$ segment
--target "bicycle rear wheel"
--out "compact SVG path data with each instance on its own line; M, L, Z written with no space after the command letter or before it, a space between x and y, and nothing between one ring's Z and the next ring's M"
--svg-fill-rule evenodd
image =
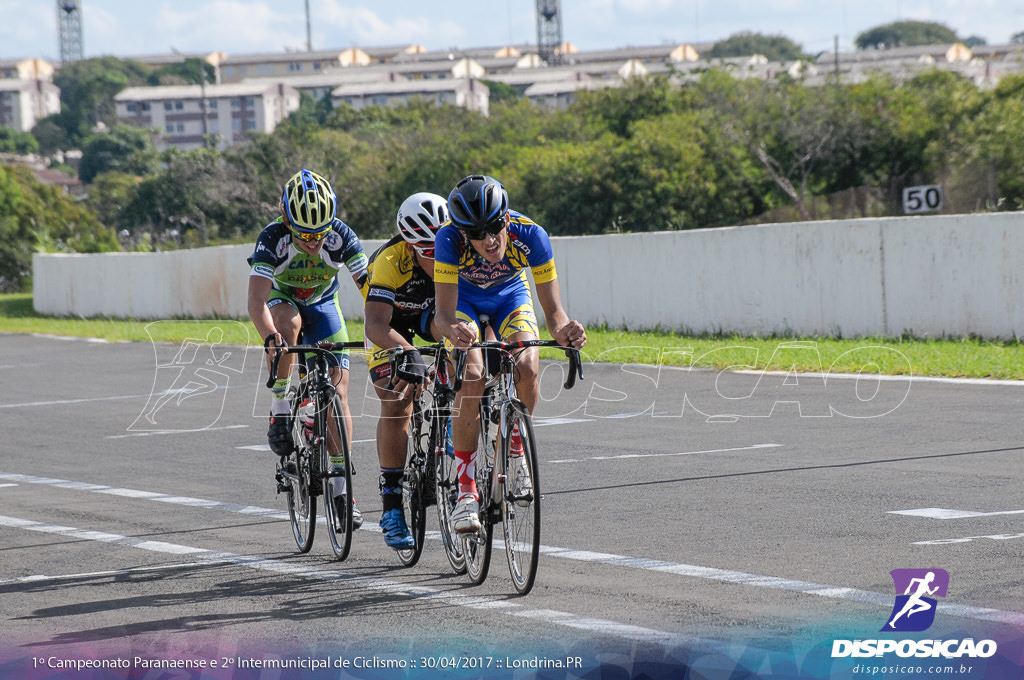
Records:
M462 540L452 531L450 519L458 497L458 479L457 466L453 456L449 455L447 443L450 439L450 421L447 409L442 408L432 411L430 442L430 464L435 465L435 496L442 544L449 563L456 574L462 574L466 569Z
M340 398L336 394L329 402L330 407L325 409L319 404L317 417L319 438L317 444L319 455L320 468L323 472L323 494L328 533L335 557L339 560L346 559L350 551L353 533L352 514L352 470L349 440ZM332 460L331 450L336 452Z
M397 551L400 562L406 566L412 566L417 563L422 553L424 542L426 517L424 493L425 489L424 461L429 459L424 449L424 441L421 432L421 421L416 415L412 420L408 439L406 463L403 476L403 507L410 531L414 539L414 548Z
M501 444L506 473L501 506L503 537L510 574L516 591L520 594L527 594L533 587L537 572L540 542L541 512L541 499L535 442L530 415L520 403L509 409L508 430L509 434L517 427L523 450L522 455L512 455L510 437L505 437Z
M291 454L281 460L277 473L279 488L284 487L288 503L289 518L293 536L299 551L306 554L311 549L316 527L316 498L311 491L313 484L313 473L310 450L298 444L303 440L296 430L299 426L295 413L298 400L293 398L292 418L293 426L293 438L296 443Z

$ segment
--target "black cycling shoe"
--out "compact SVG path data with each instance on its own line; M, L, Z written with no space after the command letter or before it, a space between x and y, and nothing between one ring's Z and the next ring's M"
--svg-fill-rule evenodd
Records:
M292 435L291 419L289 415L281 414L272 414L270 417L270 424L267 435L269 445L273 453L279 456L287 456L291 454L294 448L294 443Z
M345 496L338 496L334 498L336 513L339 524L338 534L344 531L339 527L343 527L346 520L345 511ZM353 530L359 529L363 523L363 515L352 500L350 504L352 511L352 526Z

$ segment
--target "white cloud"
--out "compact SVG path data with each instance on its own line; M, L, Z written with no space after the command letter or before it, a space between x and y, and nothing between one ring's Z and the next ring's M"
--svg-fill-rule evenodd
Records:
M282 51L286 48L301 49L305 47L305 20L303 11L291 14L275 12L266 2L243 2L239 0L215 0L193 9L181 9L179 4L163 2L153 14L155 25L164 45L160 48L167 51L171 45L182 52L216 50L232 53Z
M45 56L55 60L59 60L60 51L55 4L47 2L43 3L36 0L0 0L0 15L3 19L0 23L0 59L13 59Z

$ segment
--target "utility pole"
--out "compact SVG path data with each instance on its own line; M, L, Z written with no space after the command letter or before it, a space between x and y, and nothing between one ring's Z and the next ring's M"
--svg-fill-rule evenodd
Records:
M84 59L84 54L81 14L81 2L77 0L57 0L60 56L62 64L66 64Z
M310 13L309 0L305 0L306 24L307 51L312 52L313 50L311 35L311 24Z

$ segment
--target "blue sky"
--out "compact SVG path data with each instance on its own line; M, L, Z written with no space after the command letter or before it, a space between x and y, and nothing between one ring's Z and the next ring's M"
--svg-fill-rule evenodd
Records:
M831 50L837 35L842 49L852 49L857 34L871 27L903 19L943 22L963 37L978 35L995 45L1008 42L1012 34L1024 31L1024 0L561 0L563 38L584 50L688 42L711 42L745 30L788 37L811 53ZM126 56L215 50L236 54L304 49L306 42L306 0L82 0L85 54ZM456 0L308 0L312 22L312 40L314 49L421 44L431 50L531 43L536 41L535 0L489 0L473 3ZM0 59L39 57L58 60L57 2L52 0L0 0Z

